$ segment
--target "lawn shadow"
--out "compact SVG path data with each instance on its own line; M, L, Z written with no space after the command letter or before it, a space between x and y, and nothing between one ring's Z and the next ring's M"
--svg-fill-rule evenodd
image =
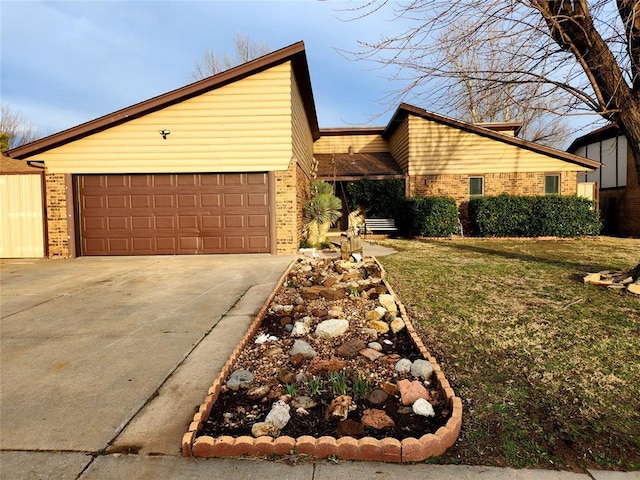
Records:
M611 266L592 263L581 263L555 259L551 259L528 254L509 252L476 245L456 243L431 239L419 240L424 243L430 243L449 247L455 249L510 259L514 259L522 261L561 267L573 270L578 270L579 272L590 273L606 270L612 270ZM570 275L571 280L582 282L582 277L580 273L575 273Z

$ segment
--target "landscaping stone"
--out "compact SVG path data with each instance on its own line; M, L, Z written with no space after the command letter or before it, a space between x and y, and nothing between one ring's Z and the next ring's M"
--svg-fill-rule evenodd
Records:
M254 375L250 372L246 370L237 370L232 373L225 385L231 390L236 391L242 388L248 388L254 379Z
M306 410L313 408L317 405L316 401L310 397L306 396L296 396L291 399L290 405L296 408L302 408Z
M368 321L367 326L374 329L375 330L379 333L384 334L388 332L390 328L388 324L386 322L379 320Z
M359 352L361 355L370 360L373 361L377 360L379 358L384 356L384 354L380 352L370 348L365 348Z
M302 354L306 358L313 358L318 354L306 341L302 340L296 340L293 345L289 353L290 356L296 355L298 353Z
M389 382L381 382L380 384L380 388L386 393L391 396L395 396L398 395L399 391L398 387L396 384Z
M273 404L271 411L267 415L264 423L270 423L280 430L284 428L290 419L290 406L286 403L280 400Z
M352 397L345 395L340 395L332 400L330 404L327 408L325 412L325 420L345 420L350 412L356 407L354 405L352 409Z
M308 367L308 371L313 375L320 375L324 374L327 375L333 372L342 370L346 365L346 361L344 360L333 357L330 359L322 359L319 357L315 357L310 363Z
M349 358L359 354L357 353L366 348L366 344L363 340L359 339L351 339L340 346L336 350L336 354L340 356Z
M386 402L389 397L389 396L384 390L380 389L375 389L370 393L368 397L368 401L375 405L379 405L384 403L385 402Z
M412 364L411 360L407 359L400 359L395 365L395 369L398 373L402 374L409 373L411 369Z
M247 393L247 397L253 400L258 400L263 398L268 394L270 389L269 386L264 385L260 386L259 386L249 389Z
M368 409L363 412L361 423L366 427L370 427L379 430L387 428L391 428L395 426L395 422L382 410L376 409Z
M266 436L277 437L281 431L275 425L269 422L258 422L252 425L251 431L253 436L257 438L257 437Z
M433 368L430 362L426 360L420 359L416 359L411 365L410 371L413 376L427 380L430 378L433 373Z
M405 328L405 322L400 317L396 317L390 324L390 329L391 329L393 333L397 333L401 331L401 330Z
M342 335L347 332L349 326L349 322L344 319L333 319L331 320L326 320L320 323L317 327L315 331L315 335L322 338L333 338Z
M295 322L292 329L291 334L294 337L301 337L305 336L309 334L310 329L309 325L304 322L298 321L296 322Z
M388 311L394 313L398 313L398 308L395 302L393 295L389 294L381 294L378 298L379 303Z
M421 398L429 401L429 396L428 392L424 386L418 381L411 381L404 379L399 381L398 382L398 386L401 397L401 401L403 405L407 406L412 405L417 400Z
M627 290L631 293L635 294L636 295L640 295L640 284L636 283L632 283L634 284L630 284L627 286Z
M415 414L427 417L435 417L435 412L430 402L423 398L419 398L412 404L412 409Z
M319 291L320 296L321 296L329 300L338 300L342 299L346 297L346 293L342 290L337 289L333 288L324 288Z
M346 419L339 422L336 430L336 436L339 438L346 436L356 438L361 438L364 434L364 426L359 422L354 421L350 419Z
M381 350L382 352L382 346L380 343L376 342L369 342L367 346L372 349L380 352Z

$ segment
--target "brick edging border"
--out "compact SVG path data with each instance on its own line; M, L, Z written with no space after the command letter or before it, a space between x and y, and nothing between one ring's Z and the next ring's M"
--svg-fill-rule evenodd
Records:
M183 456L204 457L234 457L246 455L257 455L264 456L289 454L294 449L297 453L323 458L333 456L349 460L376 461L399 463L420 461L442 454L457 441L462 423L462 403L460 398L456 396L435 358L431 355L422 342L409 319L405 308L389 284L384 278L386 272L380 263L374 258L381 270L381 277L389 293L393 295L410 336L423 357L431 363L441 392L451 412L451 416L445 425L432 434L426 434L419 438L406 438L401 441L393 438L387 438L380 440L369 437L358 439L351 437L336 438L331 436L324 436L317 438L307 435L295 438L288 436L274 438L267 436L258 437L242 436L236 438L229 436L212 437L208 436L196 437L198 431L207 419L225 381L242 351L258 330L269 306L276 294L282 286L297 259L293 260L276 285L240 342L233 351L209 390L182 439L181 450Z

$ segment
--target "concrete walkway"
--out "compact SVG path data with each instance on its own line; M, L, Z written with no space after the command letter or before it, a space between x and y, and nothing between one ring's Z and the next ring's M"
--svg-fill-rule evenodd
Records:
M194 413L220 369L293 257L253 255L237 256L80 258L75 260L4 260L0 262L0 378L0 479L183 479L206 478L245 479L262 478L332 480L360 478L451 479L550 479L640 480L640 473L595 472L575 473L459 466L403 465L320 461L290 465L283 461L273 461L181 458L179 454L180 441ZM392 253L366 245L365 254Z

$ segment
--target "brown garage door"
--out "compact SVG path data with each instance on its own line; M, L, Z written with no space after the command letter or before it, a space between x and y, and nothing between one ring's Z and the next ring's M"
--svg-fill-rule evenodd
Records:
M82 255L129 255L223 253L262 253L270 251L269 234L269 194L267 173L240 173L236 174L188 174L84 175L78 177L78 189L80 204L80 235Z

